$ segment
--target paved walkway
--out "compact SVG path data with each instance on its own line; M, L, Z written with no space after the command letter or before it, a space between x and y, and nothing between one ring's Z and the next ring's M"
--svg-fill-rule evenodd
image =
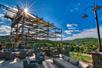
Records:
M58 58L54 59L54 60L61 64L66 68L78 68L78 67L64 60L60 58Z
M11 62L13 61L3 61L5 62L0 61L1 63L0 64L0 68L23 68L23 61L18 61L14 63Z
M23 61L11 62L13 61L0 61L0 68L23 68ZM70 63L69 63L66 61L62 59L58 58L54 59L61 64L65 66L65 68L79 68L75 66ZM58 68L53 64L53 60L51 59L48 59L42 63L45 65L45 68Z
M47 68L57 68L53 63L53 59L51 58L47 58L43 63L44 67Z

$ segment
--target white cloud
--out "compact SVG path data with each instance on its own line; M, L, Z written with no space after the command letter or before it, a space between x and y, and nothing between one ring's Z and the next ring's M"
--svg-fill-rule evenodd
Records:
M5 20L12 21L9 19L4 17L4 14L0 14L0 20L3 21L7 21Z
M94 29L87 29L78 34L73 34L72 36L64 38L64 40L71 40L79 38L97 38L97 32L96 28L92 28ZM101 33L102 34L102 27L101 25L100 30L100 35ZM102 39L102 35L101 36Z
M78 30L73 30L75 29L71 30L65 30L66 35L67 34L71 34L75 32L81 32Z
M76 27L79 25L75 24L67 24L66 26L69 28Z
M65 33L68 34L72 34L73 30L65 30Z
M80 31L75 28L79 25L75 24L68 24L66 25L68 29L64 31L66 34L71 34L75 32L79 32Z
M0 17L3 17L4 15L5 14L0 14Z
M0 27L0 36L9 35L10 33L11 27L10 26L2 25Z
M3 24L5 22L0 22L0 24Z
M56 38L51 38L48 40L56 41L60 41L62 40L60 39L65 37L63 34L61 38L61 34L53 34L56 35ZM54 37L55 37L55 36L54 35Z
M0 20L2 20L3 22L4 18L4 14L0 14Z
M60 34L56 34L56 36L61 37L61 36L64 37L66 36Z

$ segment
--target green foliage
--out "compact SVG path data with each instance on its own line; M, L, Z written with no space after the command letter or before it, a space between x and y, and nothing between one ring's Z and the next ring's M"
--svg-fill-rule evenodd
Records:
M61 42L62 41L57 41L43 40L37 40L29 42L31 44L29 46L36 49L38 47L44 46L47 47L47 46L50 47L61 47L61 48L65 45L70 46L70 51L78 52L85 53L91 53L93 51L97 51L99 48L98 43L98 39L96 38L84 38L82 39L69 40L65 41ZM11 46L10 37L8 36L0 36L0 42L1 42L9 48Z
M55 41L45 40L35 40L33 41L29 41L29 47L34 47L32 48L36 47L35 48L43 46L55 47L58 46L63 46L63 44L66 44L59 41ZM7 48L13 47L11 45L10 36L0 36L0 41L4 46L5 44Z
M98 43L98 39L94 38L85 38L81 39L77 39L69 41L64 41L67 42L71 45L70 48L71 51L85 53L91 53L93 51L98 51L99 48Z
M5 42L10 42L9 36L0 36L0 42L4 43Z
M88 54L85 54L77 52L70 52L70 56L72 59L81 61L85 62L92 63L92 56Z

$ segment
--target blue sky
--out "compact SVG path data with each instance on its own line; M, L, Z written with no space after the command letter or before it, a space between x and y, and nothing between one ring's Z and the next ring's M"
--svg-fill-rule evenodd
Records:
M19 6L24 7L24 4L27 8L28 7L30 13L35 14L33 15L37 15L45 20L55 24L58 27L63 29L64 37L64 39L69 39L67 40L79 38L91 37L95 37L95 38L97 37L96 30L96 25L94 16L92 8L90 8L86 10L85 10L86 8L94 5L94 0L0 0L0 3L6 5L10 6L11 7L16 7L17 4L19 4ZM101 34L102 32L102 9L98 10L98 14L100 27ZM7 21L0 19L0 22L7 27L11 24L10 21L6 20ZM90 16L86 19L83 19L81 16L86 13ZM96 4L102 6L102 0L97 0ZM0 32L1 33L0 35L4 34L2 33L4 32ZM2 12L0 12L0 13L2 17ZM5 27L4 29L6 30ZM91 34L93 35L90 35Z

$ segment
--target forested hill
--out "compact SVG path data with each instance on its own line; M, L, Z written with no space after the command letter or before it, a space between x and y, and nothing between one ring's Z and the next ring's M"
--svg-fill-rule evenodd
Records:
M71 46L71 50L73 51L77 51L80 52L78 51L82 52L89 53L93 51L95 51L99 49L98 39L96 38L82 38L82 39L68 40L63 42L66 42L70 44ZM101 40L102 42L102 39Z
M10 41L10 37L8 36L0 36L0 42L9 42Z
M98 39L96 38L83 38L81 39L69 40L64 41L64 42L75 45L98 45ZM8 36L0 36L0 42L3 41L4 42L5 40L5 42L10 40L10 37ZM101 40L102 42L102 39Z
M64 41L72 44L77 44L78 45L83 44L87 44L85 43L90 44L97 44L98 40L97 38L84 38L80 39L70 40Z
M97 38L84 38L80 39L70 40L62 41L68 44L68 46L69 44L71 48L69 49L72 51L80 52L89 53L93 51L95 51L99 49L98 40ZM0 36L0 42L9 43L10 43L10 37L8 36ZM101 40L102 42L102 39ZM46 40L46 42L47 42L47 41ZM53 41L52 40L52 42L53 42Z

